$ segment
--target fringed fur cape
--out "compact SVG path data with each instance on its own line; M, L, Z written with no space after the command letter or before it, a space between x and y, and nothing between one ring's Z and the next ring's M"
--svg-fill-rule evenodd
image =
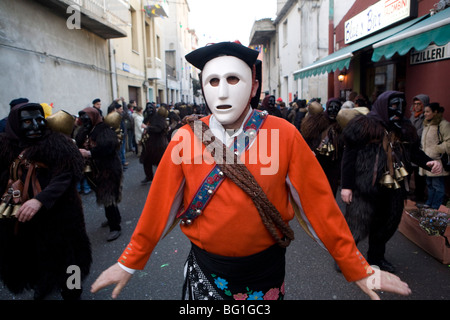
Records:
M85 224L81 199L76 189L76 184L83 174L84 162L79 151L73 141L62 134L50 131L42 140L27 147L24 157L29 160L44 163L48 168L38 168L36 175L40 183L42 190L36 197L43 205L31 220L23 223L14 218L6 218L0 219L0 277L9 290L14 293L18 293L25 289L36 289L42 294L47 293L54 288L65 286L68 275L67 266L74 265L80 267L82 279L89 273L92 260L90 242L85 229ZM9 138L4 134L0 134L0 187L2 195L7 186L10 165L15 160L22 150L17 141ZM30 200L34 195L30 193Z
M353 197L351 204L346 207L346 220L357 242L367 236L371 225L375 219L382 219L387 222L385 236L388 240L398 226L403 209L403 204L410 177L400 182L401 189L387 188L379 183L382 176L387 170L387 155L383 147L383 139L387 133L395 135L394 150L399 159L405 166L407 171L411 173L411 162L427 169L426 163L431 160L419 147L420 143L414 127L406 118L401 123L401 129L392 129L387 118L387 102L391 93L387 92L378 98L371 113L367 115L359 115L350 121L343 131L345 146L342 162L342 170L341 181L343 189L352 189Z
M87 174L89 183L91 184L96 193L97 203L105 206L116 205L121 201L122 195L123 170L119 155L119 142L116 133L105 122L99 122L90 132L86 132L86 128L81 128L76 137L77 145L82 149L87 136L91 141L91 146L92 172Z

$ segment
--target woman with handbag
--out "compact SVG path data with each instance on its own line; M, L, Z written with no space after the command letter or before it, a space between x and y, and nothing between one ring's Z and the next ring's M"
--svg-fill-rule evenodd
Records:
M424 108L424 126L421 139L422 147L425 153L430 157L437 160L439 159L446 158L448 152L450 152L450 122L449 122L443 118L443 114L444 108L437 103L432 103ZM426 180L428 192L428 198L424 206L434 209L438 209L444 200L445 194L445 177L450 174L446 167L447 163L443 163L444 170L440 174L436 174L420 169L419 174L426 177ZM443 161L447 162L448 160Z

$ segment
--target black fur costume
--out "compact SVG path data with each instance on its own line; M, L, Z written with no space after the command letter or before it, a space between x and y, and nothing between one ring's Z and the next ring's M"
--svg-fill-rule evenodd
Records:
M304 118L301 124L301 132L303 137L312 151L316 154L316 157L325 173L332 189L333 195L336 195L339 186L341 171L341 162L343 151L342 129L336 120L330 118L326 110L317 114L310 114ZM324 140L335 148L327 155L322 153L317 149L322 146L322 142ZM331 98L327 103L327 105L334 100L338 101L340 100Z
M103 205L110 232L121 231L121 216L118 205L122 198L123 169L119 155L119 142L117 134L109 125L104 122L95 108L89 107L82 110L88 115L91 120L93 127L89 128L83 127L78 131L75 139L77 144L81 148L85 148L91 152L90 165L92 170L86 174L89 183L95 191L97 204ZM107 240L109 241L114 240L116 237Z
M92 107L82 109L88 113L92 121L94 127L92 129L80 128L75 138L77 144L79 148L86 148L91 151L92 167L92 172L88 174L89 181L96 193L97 203L106 207L120 203L122 195L122 189L123 171L118 151L119 143L117 135L112 128L101 120L101 118L97 117ZM87 139L91 140L88 146L85 145Z
M168 116L168 112L166 113L164 107L160 107L160 110L151 112L149 116L143 121L147 126L143 134L143 149L140 157L140 161L143 165L143 166L147 181L153 180L153 167L158 165L168 145L168 140L167 136L168 126L165 118Z
M80 268L82 279L89 273L92 260L90 242L86 232L82 204L81 200L76 188L76 184L82 176L84 165L83 158L72 140L60 133L51 131L47 129L43 138L36 142L31 143L26 141L18 134L19 126L19 111L22 106L18 106L12 110L9 117L6 133L0 134L0 188L3 193L7 186L10 165L25 148L24 158L30 161L43 163L48 168L37 168L36 176L43 190L34 198L33 191L29 189L29 199L37 198L43 205L30 221L20 222L15 218L6 218L0 219L0 277L8 289L15 294L19 293L26 289L35 289L35 299L41 299L54 288L62 289L63 298L78 298L81 290L67 290L66 280L72 274L67 272L68 266L75 265ZM25 180L26 170L20 179Z
M398 159L402 161L407 171L411 173L411 161L428 170L426 163L432 160L419 149L420 141L414 127L407 119L403 118L400 130L390 124L388 117L388 100L395 95L404 95L399 92L389 91L380 95L374 104L371 112L367 115L358 115L348 123L343 132L345 143L345 148L342 163L342 189L351 189L353 193L352 201L346 208L345 217L357 243L369 235L369 248L367 257L370 264L375 264L384 259L385 245L395 232L400 222L404 204L408 179L400 181L401 189L383 187L379 182L383 174L388 170L387 166L388 160L383 141L386 135L392 138L393 150Z

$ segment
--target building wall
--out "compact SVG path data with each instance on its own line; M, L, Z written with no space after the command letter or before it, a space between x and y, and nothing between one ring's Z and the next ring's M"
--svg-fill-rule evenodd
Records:
M91 105L92 100L97 97L105 101L112 99L111 78L109 71L109 59L107 41L91 32L81 29L67 29L65 17L56 15L49 9L33 1L27 0L16 0L14 1L0 1L0 68L2 72L0 79L0 117L2 118L9 113L9 102L14 98L25 97L34 102L54 104L54 112L63 109L70 113L75 114L84 107Z
M301 64L294 71L307 66L320 59L328 55L328 32L329 4L328 0L314 2L308 1L299 1L301 25L300 29L301 35L301 45L299 49L301 56ZM309 100L312 98L321 98L322 103L325 103L328 97L327 88L328 78L327 74L323 74L298 80L297 82L299 99L304 99Z
M146 80L145 69L145 60L146 54L145 49L144 24L145 14L141 9L141 0L131 0L129 13L131 22L131 14L133 18L132 24L122 28L127 32L128 37L116 39L111 39L111 44L114 51L113 53L115 61L115 69L117 81L117 94L114 98L124 97L126 104L133 98L129 91L138 91L138 98L137 105L145 107L146 99L146 94L144 84Z
M426 94L430 96L430 102L438 102L445 108L444 117L445 119L450 120L450 98L448 80L450 72L450 59L439 61L415 65L410 65L408 60L408 66L406 70L406 74L405 93L408 103L412 104L413 97L418 94Z
M278 93L281 98L286 102L292 101L293 95L296 91L296 89L294 85L292 73L298 67L301 57L300 43L301 43L299 34L300 26L300 21L297 9L297 5L294 4L290 9L286 16L281 19L277 26L278 34L279 58L278 62L279 74L279 79L280 89Z
M169 18L167 18L162 21L165 33L165 50L174 52L175 58L176 79L168 79L167 83L168 89L168 103L173 103L182 102L189 103L193 102L193 98L192 85L190 77L191 69L191 65L185 60L184 56L192 50L192 34L189 28L189 7L186 0L181 0L176 2L169 2L170 9Z
M439 61L415 65L410 65L409 53L406 57L407 61L405 91L407 101L412 104L412 99L415 95L423 93L430 95L430 102L438 102L445 108L444 115L445 119L450 120L450 95L448 91L448 76L450 73L450 59ZM429 13L430 11L439 0L422 0L418 2L418 16L423 16Z

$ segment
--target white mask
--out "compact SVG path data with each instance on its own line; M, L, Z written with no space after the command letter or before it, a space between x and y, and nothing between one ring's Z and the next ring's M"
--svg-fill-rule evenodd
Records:
M252 76L252 71L246 63L240 59L233 56L221 56L208 61L205 65L202 71L202 81L204 96L209 108L218 121L223 125L227 125L235 123L246 109L249 104L250 100L256 93L257 85L253 89Z

